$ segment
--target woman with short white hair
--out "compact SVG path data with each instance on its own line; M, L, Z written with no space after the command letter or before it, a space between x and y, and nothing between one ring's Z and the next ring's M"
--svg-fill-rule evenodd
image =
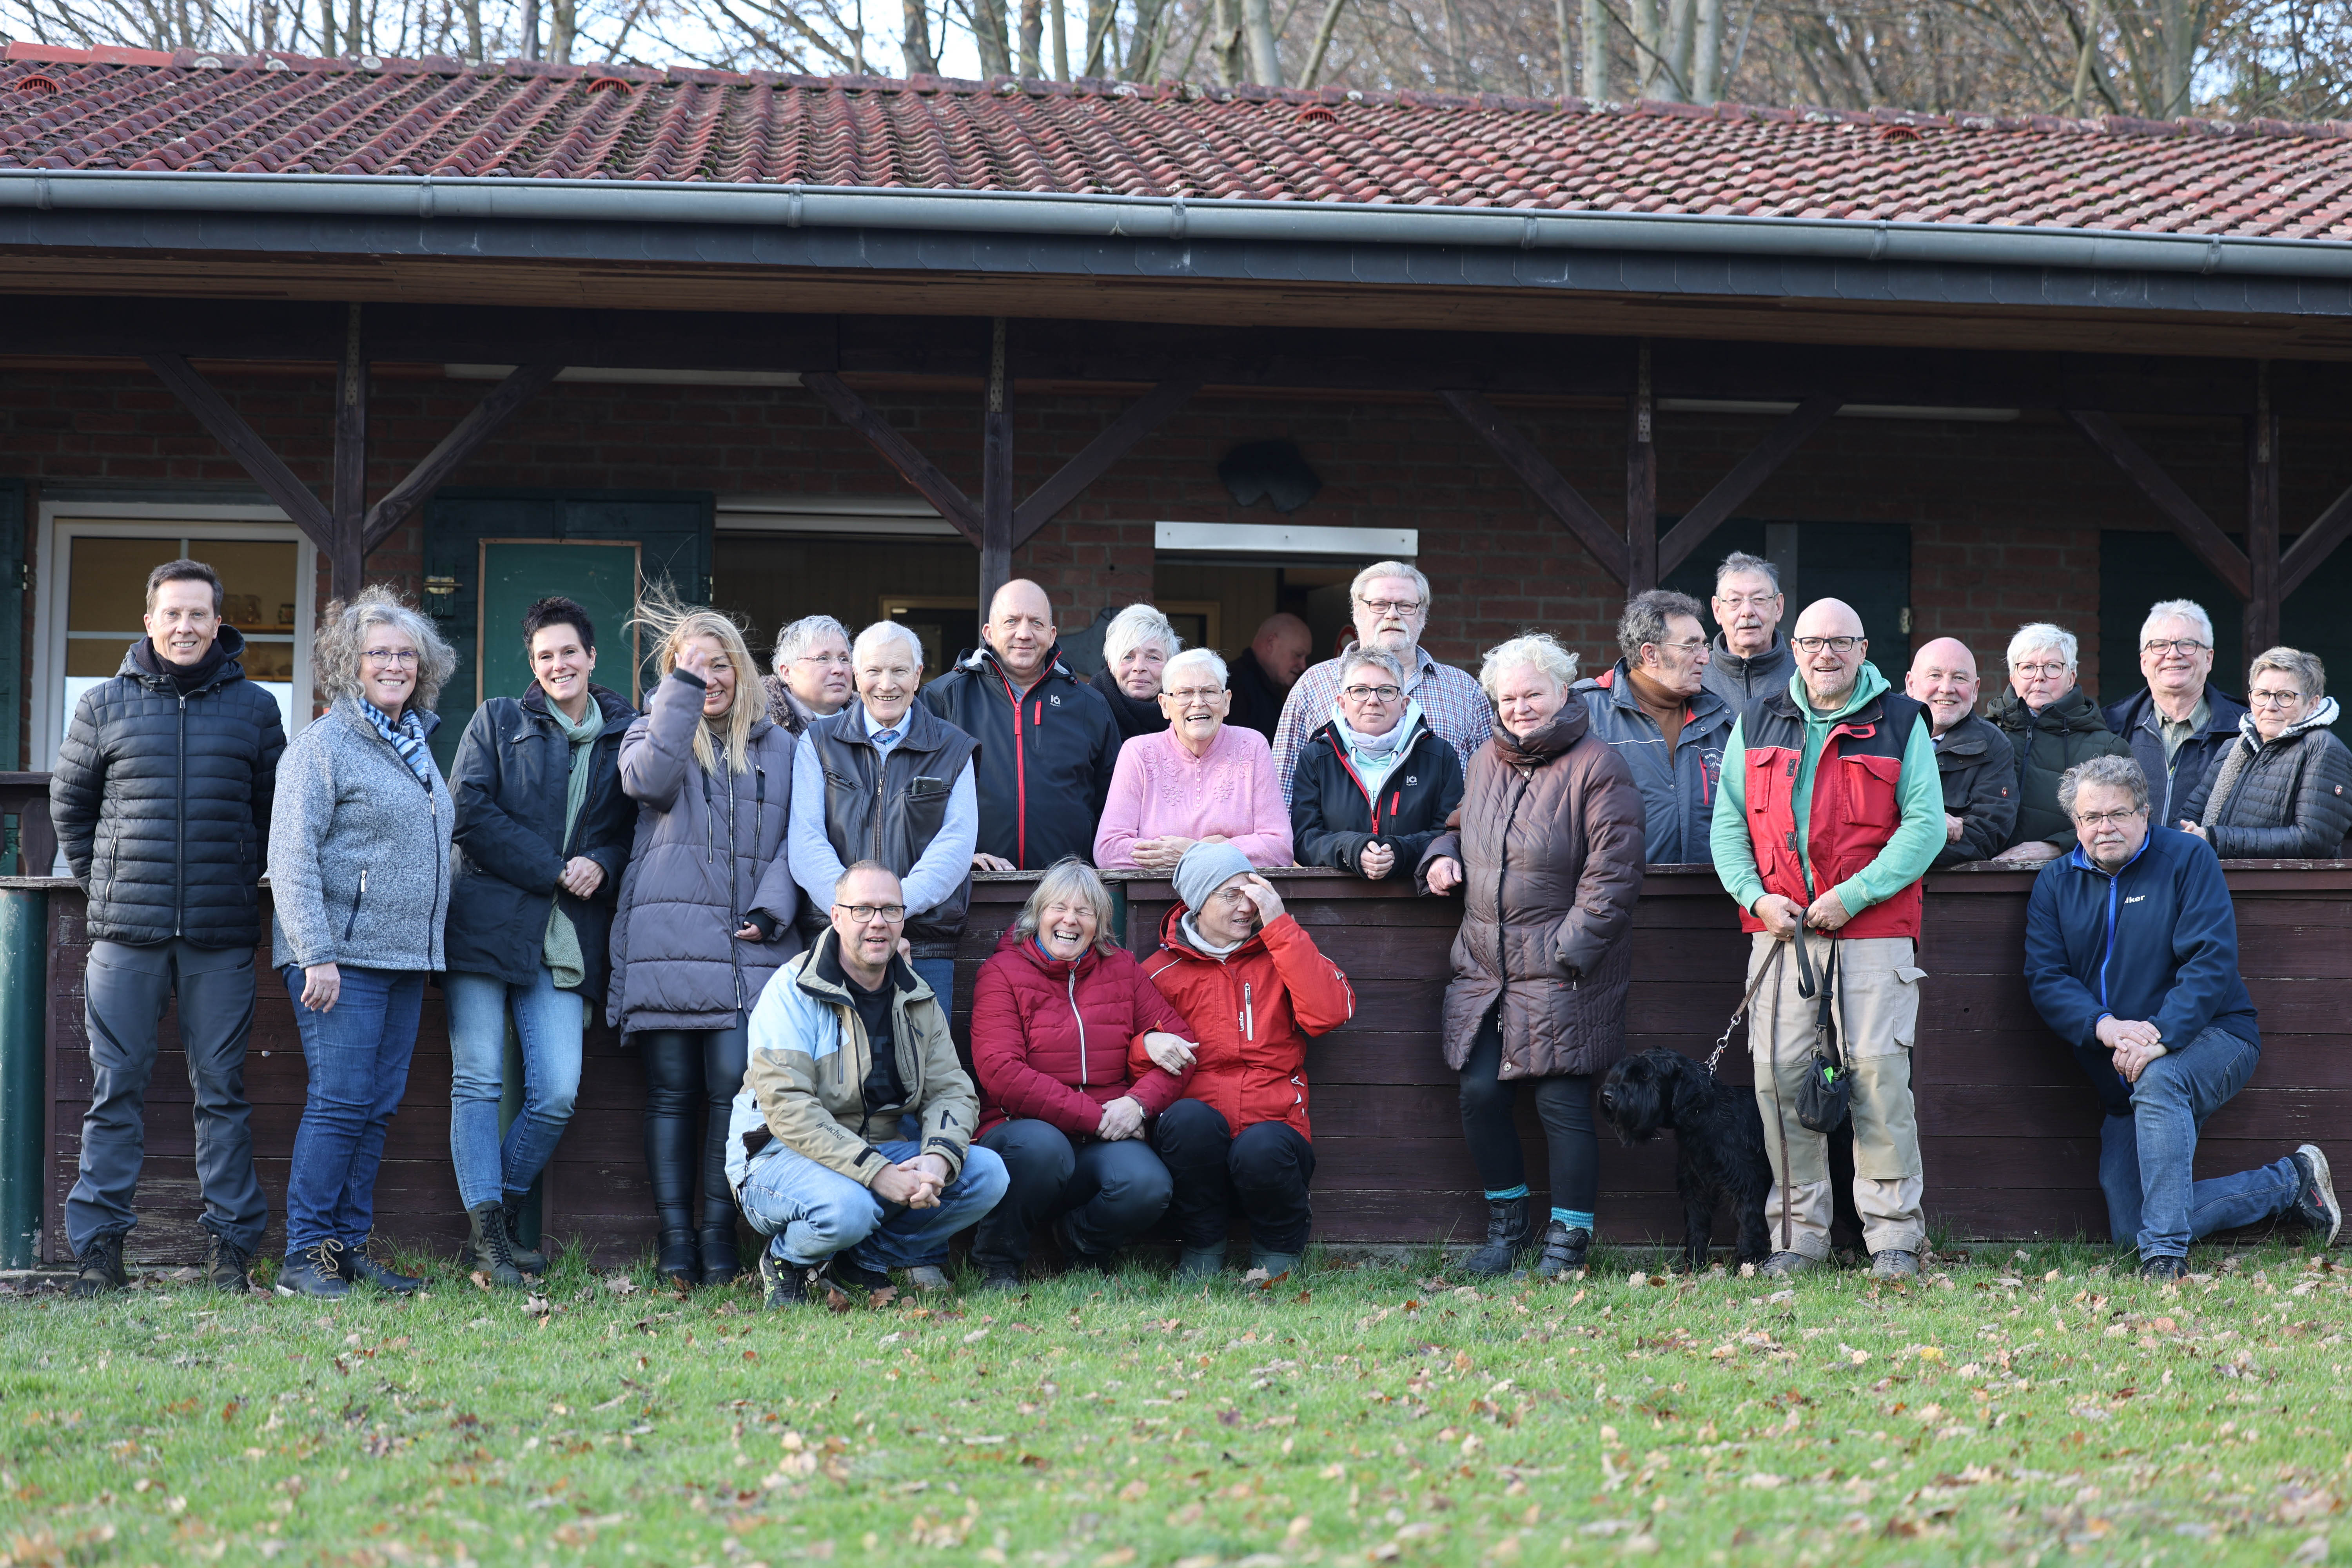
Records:
M1225 661L1213 650L1196 648L1179 653L1166 664L1160 703L1170 727L1128 741L1120 752L1094 844L1097 865L1171 871L1195 842L1230 843L1256 867L1288 866L1294 858L1291 828L1268 744L1256 731L1225 723L1233 703Z
M306 1102L294 1141L287 1196L287 1255L276 1288L279 1295L338 1299L358 1279L403 1295L422 1284L368 1257L374 1189L390 1122L404 1098L427 974L444 970L454 803L428 744L438 721L433 709L457 659L428 619L380 586L327 606L313 648L319 685L331 707L290 742L278 766L268 861L273 891L274 957L289 994L310 1076Z
M1089 683L1104 697L1118 725L1122 743L1138 736L1164 731L1169 722L1159 703L1167 663L1183 648L1182 640L1164 614L1149 604L1133 604L1118 612L1105 630L1103 647L1105 667Z
M2330 730L2341 716L2338 702L2325 694L2325 668L2317 655L2281 646L2266 650L2251 663L2248 684L2249 712L2242 722L2240 738L2216 765L2209 780L2189 801L2179 827L2204 839L2223 858L2273 859L2336 858L2352 825L2352 753Z
M1539 1275L1549 1278L1583 1267L1597 1221L1598 1148L1591 1114L1593 1080L1622 1055L1631 973L1633 914L1643 880L1646 812L1629 767L1614 748L1591 731L1586 706L1571 697L1576 658L1547 634L1528 634L1490 649L1479 679L1496 710L1496 728L1466 769L1459 829L1434 841L1423 857L1419 872L1433 893L1463 893L1463 912L1444 1010L1443 1045L1448 1064L1460 1073L1460 1107L1465 1139L1483 1184L1489 1221L1486 1241L1464 1264L1472 1274L1506 1274L1540 1235ZM1532 1089L1549 1152L1549 1223L1537 1223L1512 1110L1522 1081Z
M1995 858L2011 864L2042 862L2069 852L2077 842L2074 822L2058 805L2057 783L2069 768L2097 755L2129 755L2130 746L2110 729L2101 710L2082 689L2077 679L2079 643L2074 633L2049 622L2021 626L2007 647L2010 686L1990 702L1986 717L2011 742L2018 770L2016 843Z

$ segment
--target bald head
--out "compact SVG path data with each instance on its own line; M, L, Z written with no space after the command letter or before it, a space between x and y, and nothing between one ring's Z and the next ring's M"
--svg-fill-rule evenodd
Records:
M1948 637L1933 639L1919 649L1906 679L1906 693L1928 707L1933 733L1939 736L1973 712L1979 691L1979 679L1972 651L1963 642Z
M1051 601L1041 585L1024 578L1008 581L992 598L989 617L982 634L1008 676L1024 689L1042 676L1052 655L1056 635Z
M1799 616L1790 641L1813 708L1829 712L1843 707L1852 692L1860 668L1868 651L1862 621L1852 606L1838 599L1827 598L1815 601Z
M1261 669L1279 689L1288 689L1305 670L1312 653L1312 632L1298 616L1284 612L1268 616L1259 626L1250 647Z

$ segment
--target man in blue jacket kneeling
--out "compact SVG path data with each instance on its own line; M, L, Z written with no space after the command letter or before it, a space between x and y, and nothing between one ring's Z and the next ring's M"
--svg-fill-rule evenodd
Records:
M2115 1241L2136 1237L2143 1277L2174 1280L2185 1276L2188 1247L2195 1237L2288 1213L2331 1245L2343 1221L2326 1156L2308 1142L2270 1165L2224 1177L2192 1182L2191 1168L2200 1126L2248 1083L2261 1054L2255 1008L2240 974L2233 908L2221 869L2210 848L2194 836L2150 824L2147 779L2133 757L2107 755L2091 759L2063 774L2058 802L2078 828L2079 846L2042 870L2031 895L2025 950L2026 976L2038 1012L2069 1044L2104 1100L2100 1177Z

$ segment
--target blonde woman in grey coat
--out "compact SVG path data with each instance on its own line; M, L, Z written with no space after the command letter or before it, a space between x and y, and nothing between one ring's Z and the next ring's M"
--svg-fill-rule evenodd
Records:
M613 928L608 1018L640 1052L648 1085L643 1132L658 1228L657 1272L674 1286L728 1285L738 1276L737 1208L725 1174L725 1131L747 1061L746 1017L771 974L801 948L793 920L799 899L785 854L795 738L768 717L765 694L739 627L722 613L680 604L661 590L649 595L640 618L656 637L660 681L620 743L622 789L640 805L636 831Z
M427 742L438 721L432 710L456 658L429 620L379 586L326 609L313 650L320 687L332 706L289 743L278 768L269 839L275 958L291 998L309 1072L307 1100L293 1146L287 1202L287 1258L276 1288L279 1295L340 1299L356 1279L404 1295L421 1284L367 1257L374 1187L390 1121L404 1093L427 973L442 971L454 806Z

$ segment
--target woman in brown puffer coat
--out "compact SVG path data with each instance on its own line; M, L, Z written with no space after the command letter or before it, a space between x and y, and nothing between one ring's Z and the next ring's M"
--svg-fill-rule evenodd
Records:
M1549 1152L1551 1210L1538 1272L1547 1278L1582 1267L1594 1226L1599 1151L1591 1117L1592 1080L1621 1055L1631 972L1631 924L1644 875L1644 807L1629 769L1612 746L1589 733L1585 706L1570 699L1577 660L1549 636L1533 633L1489 650L1479 679L1497 711L1497 728L1467 765L1459 830L1439 839L1423 854L1420 876L1433 893L1462 892L1465 903L1444 1010L1446 1060L1460 1072L1463 1127L1486 1189L1490 1222L1486 1242L1465 1264L1475 1275L1504 1274L1537 1236L1512 1110L1518 1080L1532 1080Z

